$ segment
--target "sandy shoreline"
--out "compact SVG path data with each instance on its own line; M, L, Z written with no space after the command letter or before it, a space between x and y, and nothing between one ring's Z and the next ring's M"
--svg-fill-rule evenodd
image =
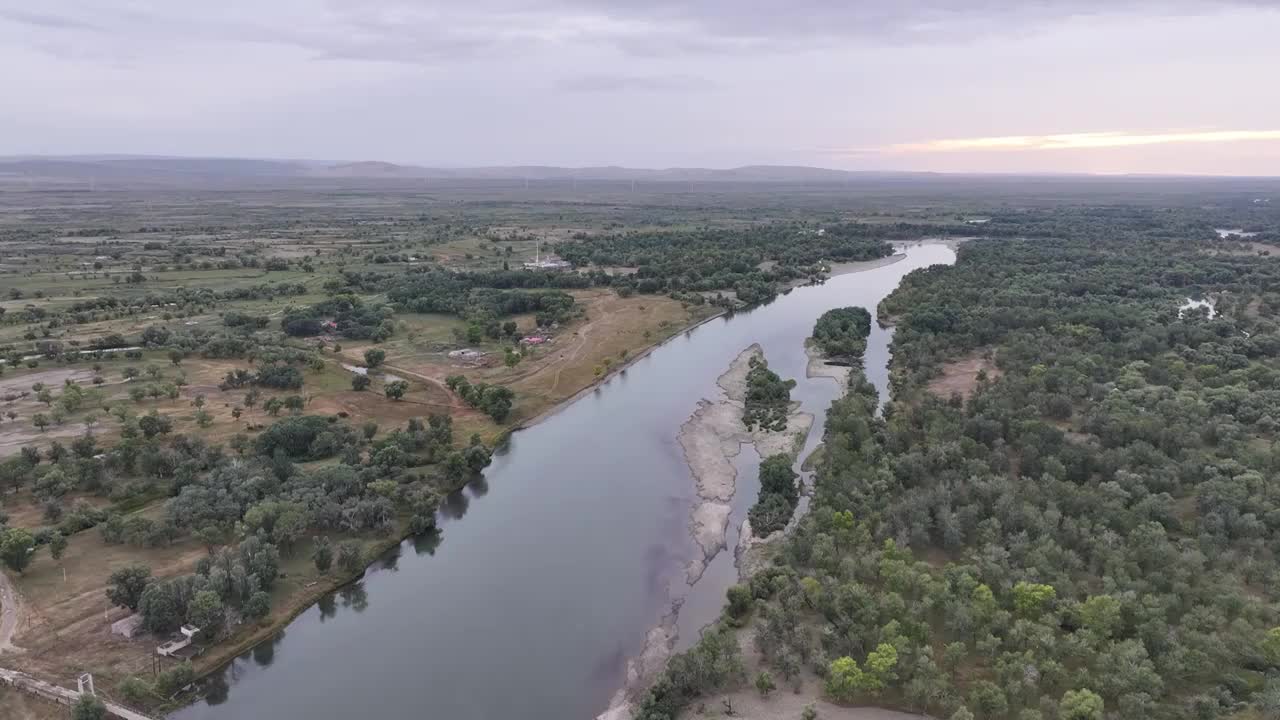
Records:
M752 444L762 457L780 453L795 454L802 448L816 418L811 414L799 411L799 403L794 403L788 415L786 428L781 431L747 430L743 422L748 375L752 359L764 359L763 349L755 343L741 352L717 380L720 397L714 400L700 399L691 417L681 426L678 437L695 483L695 501L690 513L689 532L699 550L685 568L686 587L674 592L671 607L660 624L649 631L640 655L628 661L626 683L615 695L609 707L597 720L630 720L633 701L650 685L665 666L673 651L678 637L675 622L685 595L701 578L710 562L722 551L727 551L728 524L732 510L730 503L737 490L737 472L732 461L740 454L743 445ZM744 531L749 533L749 524L744 524Z
M874 260L833 263L828 272L828 277L834 277L872 270L894 264L906 258L906 253L896 253Z

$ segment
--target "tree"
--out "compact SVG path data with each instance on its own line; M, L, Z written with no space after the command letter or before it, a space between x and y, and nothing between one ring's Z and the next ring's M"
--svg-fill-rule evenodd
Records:
M354 574L359 572L364 569L365 565L364 554L361 546L359 542L352 540L348 540L341 543L338 548L337 559L339 566L347 573Z
M170 697L195 681L196 677L194 669L189 660L160 673L156 678L155 687L156 692L163 697Z
M767 697L776 687L772 677L768 671L762 670L757 675L754 683L756 688L762 697Z
M284 407L284 401L277 397L272 397L266 400L263 407L266 412L273 417L278 416L280 412Z
M154 411L138 419L138 426L146 438L152 438L158 435L169 433L172 429L172 422L167 416L163 416Z
M1103 720L1104 702L1100 696L1088 689L1079 690L1069 690L1064 694L1060 704L1059 714L1060 720Z
M68 540L60 531L53 535L49 542L49 546L51 557L55 560L60 560L64 555L68 545Z
M317 570L322 574L327 574L332 567L334 556L332 545L329 539L324 536L317 536L314 540L312 555L312 559Z
M1080 617L1082 625L1086 628L1096 633L1102 638L1107 638L1120 629L1122 622L1122 610L1120 601L1113 597L1107 595L1089 596L1080 607ZM1277 659L1280 659L1280 646L1277 646Z
M114 605L127 608L136 612L143 593L152 581L152 572L148 565L140 563L134 563L118 569L111 574L108 581L107 597Z
M169 360L175 367L179 366L185 357L185 352L175 349L169 351L168 356Z
M725 592L728 600L728 611L731 617L740 619L750 612L754 604L754 598L749 587L743 585L733 585Z
M395 400L401 400L407 391L409 386L407 382L402 380L398 380L385 384L384 389L386 397Z
M365 351L363 355L367 368L374 368L379 366L386 360L386 354L383 349L372 348Z
M222 599L217 592L210 590L203 590L198 592L192 597L187 610L187 617L190 623L201 629L202 636L213 638L218 636L222 628L225 618L225 613Z
M32 417L32 424L42 432L44 432L51 422L48 416L42 413L35 413Z
M20 574L29 566L32 561L35 547L35 540L31 533L21 528L11 528L0 534L0 558L8 568Z
M269 594L263 591L256 591L250 596L243 609L244 615L250 619L259 620L265 619L270 612L270 598Z
M79 695L79 697L72 707L71 720L103 720L107 715L107 709L104 703L94 695L86 694Z
M366 375L357 373L352 376L351 383L352 389L356 391L364 391L370 386L371 382L370 378Z
M829 667L826 682L826 693L839 702L850 702L855 698L861 687L863 674L856 661L850 657L846 656L832 661Z
M898 661L898 654L895 646L887 643L881 643L875 650L868 654L862 679L864 689L874 692L877 692L885 687L897 677L895 671Z
M1023 617L1032 618L1038 617L1043 611L1056 597L1056 590L1050 585L1030 583L1023 581L1016 584L1013 589L1015 610Z

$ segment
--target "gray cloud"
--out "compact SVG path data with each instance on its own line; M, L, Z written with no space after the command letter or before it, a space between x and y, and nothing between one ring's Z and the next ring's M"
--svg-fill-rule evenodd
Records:
M1206 13L1244 7L1272 7L1269 0L1026 0L1017 4L1001 0L611 0L477 0L450 5L424 0L366 0L356 3L327 0L297 0L283 4L230 0L214 4L142 0L117 9L96 0L46 0L40 13L2 7L8 0L0 0L0 20L51 30L96 30L123 47L152 41L162 46L187 40L265 43L300 47L320 58L435 64L450 60L517 54L535 47L574 45L610 47L638 57L656 58L688 55L784 52L848 42L876 45L950 41L1044 25L1068 17L1109 13L1149 13L1159 15Z
M1269 0L418 0L0 0L0 67L21 69L6 76L6 109L0 116L0 153L112 152L394 160L432 164L734 165L760 163L959 169L1051 162L1072 169L1177 168L1181 158L1194 158L1194 168L1274 166L1280 141L1056 150L1048 161L1021 151L828 153L823 148L913 147L948 138L973 139L1112 131L1137 134L1280 127L1280 95L1265 92L1268 69L1280 66L1280 10Z
M64 15L37 13L16 9L8 9L0 8L0 20L5 20L16 24L31 26L37 28L61 30L102 30L98 26Z
M555 87L559 90L578 93L609 93L631 91L673 91L684 92L710 89L715 87L715 83L705 78L687 75L653 75L647 76L616 74L592 74L570 77L558 82Z

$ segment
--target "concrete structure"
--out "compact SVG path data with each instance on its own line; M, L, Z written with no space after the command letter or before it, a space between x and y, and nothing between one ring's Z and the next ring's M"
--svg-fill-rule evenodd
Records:
M5 683L17 689L60 704L69 706L74 704L80 697L80 693L39 680L19 671L0 669L0 681ZM109 715L124 720L154 720L148 716L110 702L103 701Z
M111 626L111 633L114 635L119 635L128 639L131 639L141 632L141 628L143 620L141 614L133 614L115 622Z
M161 646L157 647L157 653L162 656L166 657L170 657L179 651L191 645L195 635L199 633L200 628L190 625L183 625L180 629L183 638L173 640Z

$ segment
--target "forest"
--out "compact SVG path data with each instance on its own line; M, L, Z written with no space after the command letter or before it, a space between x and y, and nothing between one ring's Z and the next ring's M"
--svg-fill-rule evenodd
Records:
M859 307L844 307L826 311L816 322L811 338L827 359L850 364L860 364L866 348L867 338L871 329L871 316L867 309Z
M724 620L655 685L640 709L647 720L673 716L707 690L744 683L736 645L724 639L737 626L753 626L755 648L784 684L815 674L831 702L895 707L955 719L1280 718L1280 497L1275 479L1280 460L1276 418L1280 416L1280 327L1272 318L1280 263L1254 254L1216 252L1158 213L1131 209L1064 219L1055 211L1024 214L989 238L962 245L957 264L914 271L882 305L879 315L895 322L892 402L877 416L875 390L856 372L847 395L832 405L811 509L768 567L730 591ZM927 384L957 361L983 356L994 359L967 392L937 398ZM1213 312L1185 302L1209 298Z

